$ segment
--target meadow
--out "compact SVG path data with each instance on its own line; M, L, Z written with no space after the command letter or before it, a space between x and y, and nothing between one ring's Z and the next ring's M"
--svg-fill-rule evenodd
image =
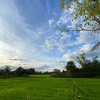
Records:
M77 90L77 95L79 95L81 96L81 100L100 100L100 79L94 78L56 78L50 77L46 75L33 75L35 76L25 77L7 78L1 78L0 81L0 100L75 100L75 98L76 94L74 94L73 87L73 83L75 84L76 92Z

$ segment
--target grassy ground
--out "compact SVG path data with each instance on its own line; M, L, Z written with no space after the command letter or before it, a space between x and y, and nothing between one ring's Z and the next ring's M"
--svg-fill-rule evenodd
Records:
M99 79L93 78L95 79L91 78L89 79L88 77L87 79L85 78L86 79L82 78L84 79L80 78L78 79L72 79L76 85L78 93L79 94L82 96L82 100L100 100L100 79Z
M72 88L72 82L74 82L74 83L77 88L76 88L78 95L81 95L81 100L100 100L100 83L100 79L84 79L86 78L80 79L82 78L78 79L74 78L75 79L68 78L70 79L64 78L52 78L47 76L43 76L37 75L36 76L32 76L27 78L14 78L0 79L0 100L74 100L75 96L75 95Z

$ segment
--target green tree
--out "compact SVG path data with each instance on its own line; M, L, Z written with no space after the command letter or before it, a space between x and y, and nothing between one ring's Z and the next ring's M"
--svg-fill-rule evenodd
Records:
M70 76L74 76L74 72L76 68L76 67L73 61L68 61L66 66L65 67L67 71L67 74Z
M31 73L32 72L28 69L25 69L25 76L29 76Z
M35 74L35 69L33 68L29 68L30 72L31 75Z
M95 57L91 60L87 59L85 55L85 53L82 53L78 58L77 56L77 60L79 64L80 64L82 68L80 69L78 74L80 74L77 76L84 77L93 77L100 76L100 63L97 59L97 57Z
M100 76L100 61L96 58L99 58L97 56L92 59L92 64L95 74L95 76L98 76L96 77Z
M81 55L80 53L80 56L77 56L77 60L78 62L81 66L83 69L85 67L85 63L86 65L88 61L85 56L85 55L84 51Z
M70 8L74 8L73 19L73 20L77 20L80 16L81 17L83 18L82 22L77 25L80 30L79 31L83 30L86 31L95 31L100 30L100 1L98 0L82 0L80 3L80 0L61 0L61 4L60 4L63 9L65 9L69 10ZM82 28L87 25L92 25L93 27L92 26L91 30L86 29ZM93 23L94 24L90 23L93 21L97 22L95 24Z
M51 76L56 77L61 77L61 73L59 69L54 69L53 74L51 74Z
M4 70L2 69L0 69L0 75L1 77L4 76Z
M11 71L10 66L5 66L5 68L3 70L3 75L6 79L6 77L10 77Z
M14 71L16 77L17 76L23 76L25 74L25 70L21 67L19 67Z
M72 21L81 19L80 23L75 23L76 29L72 30L66 29L61 28L61 25L60 27L58 26L56 27L60 30L65 32L69 31L67 32L72 31L89 31L97 33L97 32L100 33L100 0L80 0L82 1L78 0L61 0L60 5L62 8L62 9L66 9L68 10L72 8L74 8L74 10L72 16L73 16ZM91 49L93 50L100 45L100 42L99 42ZM85 28L86 26L90 26L91 28L92 29Z

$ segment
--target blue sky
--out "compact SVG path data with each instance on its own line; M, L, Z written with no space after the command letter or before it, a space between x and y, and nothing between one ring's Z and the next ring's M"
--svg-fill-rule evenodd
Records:
M67 28L73 29L75 28L75 24L74 23L71 19L71 14L73 11L73 9L68 10L70 11L62 10L59 6L60 0L0 0L0 65L1 67L7 65L11 66L12 70L13 69L20 66L27 68L31 67L42 71L51 71L55 68L61 69L62 70L66 64L67 61L71 60L76 61L76 56L83 52L84 51L87 55L88 58L92 57L98 54L99 54L100 48L96 49L95 51L91 52L90 51L94 44L98 42L100 39L100 34L95 34L94 38L91 33L85 32L73 32L61 33L57 28L56 30L56 25L68 27Z

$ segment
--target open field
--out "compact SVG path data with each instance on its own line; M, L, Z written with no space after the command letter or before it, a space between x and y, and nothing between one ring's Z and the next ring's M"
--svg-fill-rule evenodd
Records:
M81 95L81 100L100 100L100 79L96 79L76 78L71 79L73 78L53 78L48 76L44 76L36 75L35 76L20 78L12 78L0 79L0 100L75 100L75 95L73 89L72 83L74 82L78 95Z

